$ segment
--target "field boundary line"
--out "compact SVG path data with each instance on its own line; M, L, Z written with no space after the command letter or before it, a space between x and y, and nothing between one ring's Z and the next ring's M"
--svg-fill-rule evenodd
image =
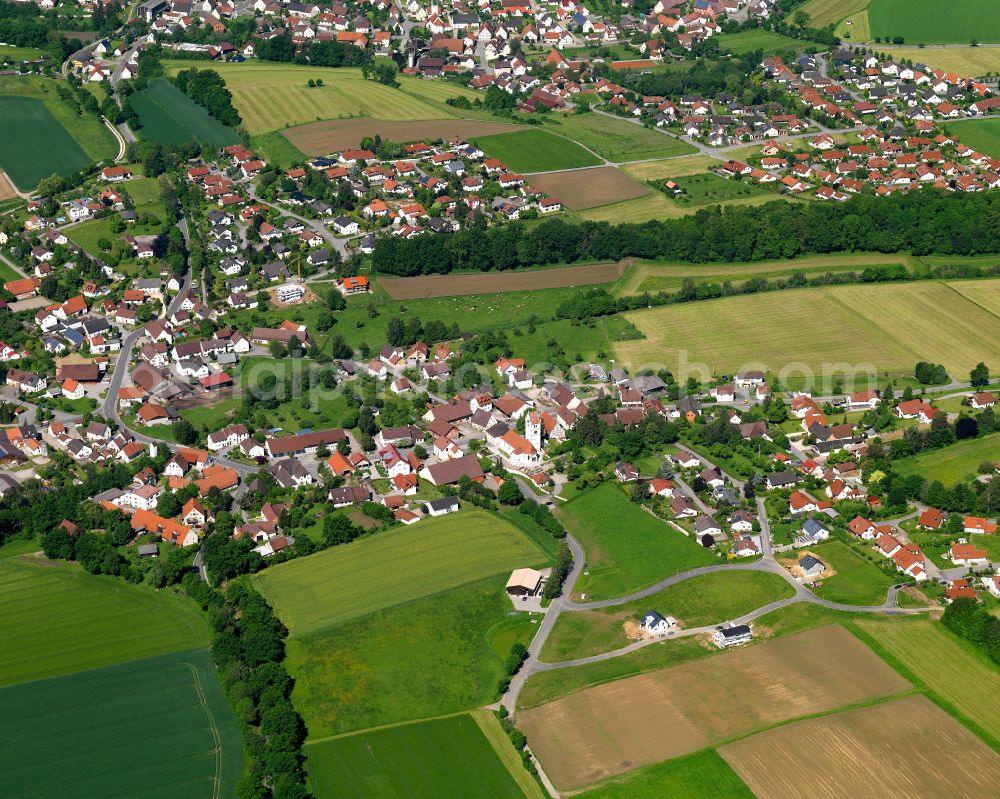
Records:
M215 774L213 778L213 790L212 799L220 799L222 766L221 739L214 718L203 691L197 667L193 664L188 662L182 663L191 670L194 686L202 707L208 720L210 729L215 745L213 752L215 756Z
M937 282L947 287L952 293L966 301L971 303L985 312L994 318L1000 319L1000 316L994 311L984 306L971 297L955 289L953 285L950 284L955 281L939 280Z
M304 742L306 746L323 743L333 740L351 737L372 732L423 723L424 722L452 718L464 715L471 715L475 710L479 710L483 708L473 708L429 717L393 722L376 726L313 739L308 737Z

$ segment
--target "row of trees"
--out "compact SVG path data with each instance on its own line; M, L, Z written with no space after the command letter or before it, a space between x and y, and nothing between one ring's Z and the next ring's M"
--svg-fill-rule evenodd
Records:
M294 682L283 665L287 630L261 595L243 581L234 581L222 595L200 584L193 592L194 598L200 600L205 608L214 610L212 654L228 698L240 723L245 756L244 776L236 788L237 799L306 799L310 795L305 786L304 758L302 748L305 738L305 725L290 700Z
M178 73L173 82L182 91L207 110L214 117L224 124L233 127L240 125L241 119L232 102L232 96L221 76L214 70L200 70L192 68Z
M629 257L694 262L741 262L790 258L803 254L861 251L931 253L964 255L1000 253L1000 198L996 193L956 194L926 189L880 198L863 194L846 203L821 204L777 201L758 206L710 207L683 218L614 225L602 222L573 224L560 219L548 220L533 228L517 222L483 229L466 229L451 235L426 235L407 240L396 237L378 238L372 260L378 272L396 275L444 274L457 270L500 271L541 264L568 263L584 260L618 260Z

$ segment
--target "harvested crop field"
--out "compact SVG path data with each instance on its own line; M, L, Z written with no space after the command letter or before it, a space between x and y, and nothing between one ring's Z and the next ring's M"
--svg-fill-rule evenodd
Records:
M537 175L532 177L532 183L546 193L560 199L564 205L574 210L579 210L623 201L643 196L649 193L649 189L613 167L601 167L599 168Z
M591 285L616 282L625 271L625 263L605 263L589 265L517 272L470 274L454 274L446 276L427 276L407 278L380 278L380 284L393 299L399 300L499 293Z
M518 714L518 722L556 788L570 790L649 764L691 753L722 739L790 719L829 710L906 690L910 684L843 628L831 625L741 650L593 687Z
M912 696L879 705L786 725L722 747L719 752L759 799L789 799L803 795L803 775L807 775L808 795L816 799L837 799L849 796L875 796L885 799L927 797L993 795L1000 775L1000 755L923 696Z
M9 180L4 173L0 172L0 201L10 199L16 197L17 194Z
M431 120L391 121L366 118L353 118L310 123L286 130L281 133L306 156L322 155L358 146L363 138L378 135L385 141L408 142L459 137L463 138L512 132L522 129L519 125L473 120Z

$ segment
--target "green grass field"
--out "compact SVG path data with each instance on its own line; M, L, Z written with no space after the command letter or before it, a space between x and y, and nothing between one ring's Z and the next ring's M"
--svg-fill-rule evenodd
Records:
M38 680L0 689L0 741L0 770L3 774L3 796L10 798L98 795L112 799L141 796L150 799L213 799L233 795L241 775L242 747L236 721L217 680L209 651L202 648L46 680Z
M478 707L494 702L504 659L515 641L527 645L537 627L529 622L526 614L511 617L512 606L504 591L505 574L382 610L348 622L289 639L287 665L296 682L293 699L304 719L312 739L393 723L431 717Z
M472 141L488 156L497 158L514 171L529 173L599 165L601 160L575 142L555 135L545 130L535 128L515 132L475 137Z
M552 115L545 117L545 128L572 139L612 162L624 162L654 158L670 158L697 152L692 145L662 133L624 119L596 113Z
M211 116L206 109L187 96L165 79L157 79L144 91L131 96L131 102L142 123L139 133L145 139L165 146L185 144L195 139L212 148L218 148L239 142L239 137L237 133Z
M53 174L70 175L88 165L91 160L80 146L40 99L14 96L0 96L0 116L4 119L5 134L0 140L0 166L21 190L32 190L40 180Z
M279 132L273 130L272 132L259 135L251 138L251 146L254 151L267 162L277 164L283 169L287 169L294 163L304 162L306 158L304 154L283 135Z
M747 182L723 179L712 172L686 177L677 182L686 192L672 200L682 207L695 207L723 203L730 200L771 195L766 190Z
M110 577L92 576L74 564L41 561L25 556L0 560L0 599L10 611L0 618L0 650L6 653L3 668L0 672L0 686L105 666L123 661L205 646L209 638L208 626L192 602L163 591L157 593Z
M760 50L765 56L789 50L804 50L804 42L765 30L758 29L729 34L721 34L718 39L720 47L738 55L742 55Z
M993 0L967 0L962 4L961 13L941 13L941 7L932 0L872 0L868 10L868 16L872 35L890 39L899 36L903 37L906 44L918 44L951 43L966 44L975 39L981 42L1000 42L1000 6Z
M442 517L428 518L413 526L382 533L274 567L254 577L253 582L270 603L294 636L302 636L318 629L523 566L539 565L545 558L537 547L497 516L475 509Z
M647 338L615 344L616 355L632 368L658 363L676 367L683 352L688 364L703 364L710 374L723 374L753 361L777 372L790 363L819 375L825 372L887 372L910 373L916 360L927 360L944 364L951 374L966 374L977 363L1000 364L1000 348L992 340L984 339L978 331L995 327L998 317L945 282L928 281L893 285L813 288L699 302L634 312L625 315ZM817 335L788 336L788 330L809 330L818 318L823 320ZM997 281L987 280L979 283L988 293Z
M362 78L360 68L327 68L263 62L215 63L211 67L221 74L233 96L233 102L242 117L244 126L252 136L317 120L365 116L390 120L410 120L447 118L459 115L443 103L445 99L462 96L472 99L478 96L474 91L454 83L399 76L400 88L396 89ZM169 75L190 67L188 61L164 61ZM322 87L308 88L307 81L319 78L325 83Z
M471 715L461 714L455 716L365 732L307 745L309 786L318 799L518 799L539 797L538 789L526 793ZM518 762L512 765L524 771Z
M562 506L558 515L581 544L586 554L586 567L576 586L576 592L585 594L591 600L616 597L647 586L675 573L719 561L703 547L629 501L622 489L617 484L605 483L586 492Z
M874 565L866 561L843 543L838 541L830 541L808 549L836 572L836 575L823 581L822 586L815 589L817 595L828 600L845 604L876 605L885 601L888 589L896 582Z
M1000 672L984 655L953 635L939 623L926 620L889 621L863 618L854 624L888 653L890 665L903 668L903 675L924 685L995 738L1000 741Z
M683 797L687 799L753 799L754 795L727 763L712 748L694 754L645 767L606 781L598 786L577 795L578 799L662 799L666 797Z
M732 620L774 601L792 596L794 592L788 582L776 574L750 571L729 571L695 577L664 589L648 598L597 611L563 612L559 617L541 654L541 661L557 662L590 656L622 647L629 643L622 626L626 620L640 618L647 610L655 610L666 616L674 616L684 628L704 626Z
M13 148L24 161L17 166L24 171L30 184L21 188L33 188L39 179L55 173L68 174L91 162L113 159L118 151L118 144L113 135L97 117L81 113L59 98L56 90L59 85L56 80L35 76L5 76L0 82L0 103L7 103L11 98L40 100L55 122L31 105L26 108L32 117L38 113L40 128L31 127L27 134L28 141L20 141L19 136L8 136L0 145L0 165L14 177L4 163L2 153ZM32 119L25 120L13 116L15 127L7 129L12 134L26 125L33 125ZM77 150L82 150L86 157L81 164ZM9 118L5 112L2 117L6 122Z
M952 136L958 137L963 143L985 154L995 158L1000 157L1000 118L989 118L991 119L970 120L948 126ZM994 67L1000 68L1000 63L994 63Z
M918 474L930 481L938 480L947 485L951 485L961 480L974 480L978 475L978 466L984 462L995 463L1000 461L1000 436L994 434L975 439L967 439L940 449L927 451L914 456L894 461L893 468L903 475Z
M34 60L45 57L50 57L48 54L41 50L29 47L19 47L11 45L0 45L0 63L9 62L17 63L28 60Z

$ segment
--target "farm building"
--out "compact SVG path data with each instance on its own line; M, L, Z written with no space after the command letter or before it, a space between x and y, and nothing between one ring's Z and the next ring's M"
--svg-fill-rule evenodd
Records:
M538 594L544 581L544 577L542 573L530 568L521 568L513 571L506 585L506 590L509 595L516 596L534 596Z

